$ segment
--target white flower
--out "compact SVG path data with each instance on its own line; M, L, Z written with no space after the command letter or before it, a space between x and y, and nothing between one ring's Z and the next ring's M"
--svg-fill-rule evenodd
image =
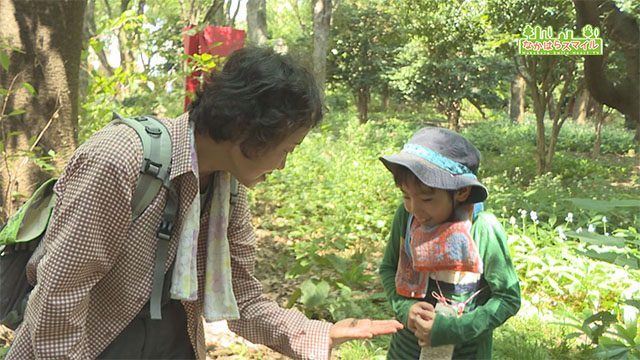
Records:
M571 212L569 212L566 217L565 220L567 222L572 223L573 221L573 213Z
M516 224L516 218L513 216L511 216L509 220L509 222L512 226Z
M602 221L603 223L607 223L608 221L607 217L605 216L603 216Z
M588 226L588 230L586 231L591 232L595 232L596 229L594 225L593 224L589 224Z
M538 218L537 213L538 212L532 211L531 210L530 215L531 220L535 222Z
M538 303L540 300L540 298L538 294L537 293L533 295L531 299L531 303L534 304Z
M567 238L567 237L562 228L563 227L559 227L557 228L559 236L561 240L566 240Z
M539 220L535 219L537 220L534 220L534 224L537 224L535 225L539 224Z
M609 232L605 232L604 235L606 236L610 236L610 233Z
M577 233L581 233L583 231L582 227L578 227L575 232Z
M520 210L521 217L524 219L524 217L525 219L527 215L527 211L525 210Z

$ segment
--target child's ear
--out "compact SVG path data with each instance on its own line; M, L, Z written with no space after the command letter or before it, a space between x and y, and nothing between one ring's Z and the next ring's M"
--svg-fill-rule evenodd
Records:
M469 186L456 190L455 199L457 203L462 203L466 201L470 195L471 191L472 188Z

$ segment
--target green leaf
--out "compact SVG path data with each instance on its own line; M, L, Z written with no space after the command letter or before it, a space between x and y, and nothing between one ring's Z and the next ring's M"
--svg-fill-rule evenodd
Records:
M8 71L9 69L10 59L8 55L4 52L0 52L0 64L5 71Z
M301 297L302 293L301 289L299 288L292 293L288 300L287 305L286 303L286 308L292 308L293 306L298 300Z
M589 244L595 245L606 246L614 246L622 249L625 245L624 239L620 238L613 237L601 235L596 233L586 232L577 233L574 231L566 231L565 234L569 237L576 238L580 240Z
M96 38L94 37L89 40L89 45L93 48L96 53L98 53L102 51L104 47L104 44Z
M572 202L575 206L583 209L587 209L605 213L615 208L622 207L640 207L640 201L636 200L620 200L616 199L608 200L596 200L585 198L572 198L570 199L565 199Z
M36 95L36 91L32 85L26 82L24 83L22 83L22 85L30 94L35 96Z
M20 115L26 113L26 111L22 109L17 109L8 114L7 117Z
M616 322L617 318L611 313L607 311L601 311L585 319L582 326L583 331L588 334L590 332L592 332L590 336L592 340L597 341L611 324ZM593 324L596 328L591 328Z
M301 286L301 290L302 294L300 299L303 304L308 307L317 307L325 303L328 297L329 293L330 287L328 283L324 281L320 281L318 284L314 284L312 280L306 280Z
M634 339L636 335L636 330L632 325L628 328L621 324L614 324L614 328L616 331L612 334L614 334L619 337L626 341L629 344L634 344Z
M584 335L583 332L572 332L572 333L565 335L564 338L568 340L570 339L577 338Z
M593 250L582 251L577 249L576 252L584 256L590 257L590 258L603 261L620 266L628 266L629 268L637 270L640 269L640 259L634 255L630 254L621 254L614 252L607 252L599 253Z
M626 304L632 306L638 309L640 309L640 299L628 299L623 302Z
M623 354L628 352L629 350L628 348L622 345L611 345L603 346L599 346L594 354L596 357L606 359L612 359L617 357Z

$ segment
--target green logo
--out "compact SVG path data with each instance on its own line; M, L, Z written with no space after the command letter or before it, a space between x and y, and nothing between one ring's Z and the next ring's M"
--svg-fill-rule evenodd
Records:
M603 55L603 41L599 36L601 31L596 27L589 25L584 26L581 31L581 37L575 37L573 30L565 30L558 33L558 36L554 36L553 30L550 26L545 29L539 25L532 26L527 24L522 30L522 38L518 38L518 54L523 55Z

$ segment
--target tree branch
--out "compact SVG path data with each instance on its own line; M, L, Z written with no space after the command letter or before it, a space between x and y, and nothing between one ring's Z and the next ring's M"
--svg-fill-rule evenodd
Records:
M105 6L106 11L109 18L112 18L113 16L112 10L109 3L109 0L103 0L103 2Z
M240 1L237 1L237 5L235 10L232 16L231 18L230 16L230 26L233 27L235 26L236 17L237 17L239 11L240 5Z
M129 7L130 0L121 0L120 9L120 14L121 14L126 11Z
M610 38L621 46L626 63L628 76L616 84L607 78L605 71L606 62L604 56L584 56L585 77L588 88L593 98L599 102L614 108L627 115L638 117L640 113L640 91L638 87L640 80L640 57L638 50L640 39L640 31L636 20L631 16L619 10L613 1L600 0L596 1L588 0L573 0L576 11L578 29L588 24L595 26L600 26L600 16L606 13L604 24Z
M298 4L297 0L292 0L293 4L294 12L295 14L301 29L303 33L307 33L307 29L304 23L301 18Z
M208 9L203 19L203 23L209 23L213 21L211 20L215 20L216 15L224 5L224 1L213 0L211 5ZM215 24L218 25L222 25L220 24Z

